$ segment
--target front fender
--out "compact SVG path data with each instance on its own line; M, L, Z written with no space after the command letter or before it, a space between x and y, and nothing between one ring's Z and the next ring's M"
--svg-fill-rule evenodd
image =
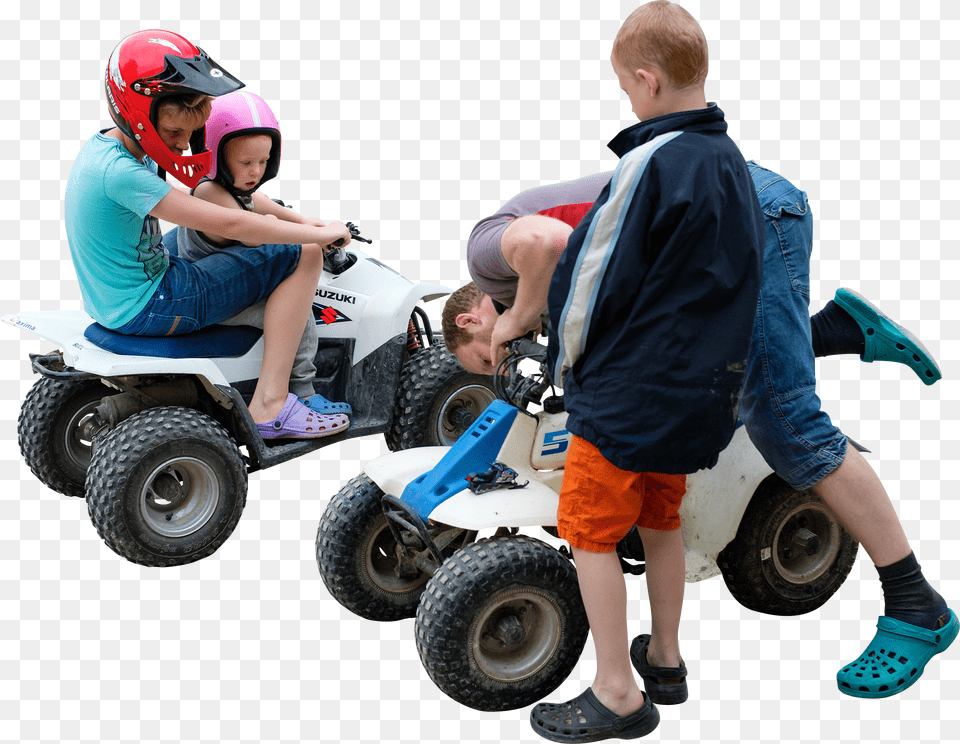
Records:
M414 308L421 300L428 301L450 294L451 290L441 285L419 283L408 286L391 286L380 291L371 296L366 305L356 336L356 342L353 363L357 363L382 345L386 339L395 336L406 336L409 320Z
M563 474L562 470L540 473L527 469L517 469L519 483L529 481L525 487L517 489L502 489L480 494L473 493L469 488L462 490L442 503L431 513L430 518L434 521L460 528L477 530L504 527L557 526L558 496Z
M449 448L442 446L431 446L393 452L368 462L364 469L365 474L386 494L400 497L409 483L424 473L430 471L437 465Z
M420 448L386 455L369 463L364 472L386 493L399 498L422 519L471 530L488 528L556 525L558 494L562 479L562 470L536 472L530 465L530 444L536 432L537 419L501 401L494 401L452 447ZM495 461L501 462L518 472L517 484L527 483L523 488L503 488L477 494L470 490L466 476L486 469Z
M436 507L427 517L431 520L459 528L475 530L500 527L555 526L557 522L558 495L564 471L559 470L547 473L521 468L518 472L518 482L530 481L525 488L510 490L503 489L477 495L466 487L454 493ZM450 448L437 446L420 448L390 453L370 461L364 468L366 475L385 493L399 498L414 480L437 466Z

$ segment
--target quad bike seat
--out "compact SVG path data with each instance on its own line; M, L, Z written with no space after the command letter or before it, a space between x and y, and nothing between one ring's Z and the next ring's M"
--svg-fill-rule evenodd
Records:
M106 328L98 323L93 323L85 329L84 336L99 347L117 354L133 356L151 356L165 358L202 358L237 357L247 353L262 336L262 330L251 326L234 326L212 325L189 334L157 337L125 335Z

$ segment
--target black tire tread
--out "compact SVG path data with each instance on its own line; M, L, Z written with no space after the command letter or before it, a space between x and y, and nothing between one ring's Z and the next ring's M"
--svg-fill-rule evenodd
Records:
M457 359L441 344L435 344L422 350L407 360L401 371L391 428L384 434L389 450L396 451L439 444L434 429L436 423L430 420L438 394L453 381L464 385L475 384L486 385L492 392L493 384L491 377L469 373L462 367Z
M553 547L535 538L520 535L481 540L455 552L430 579L420 601L415 628L417 648L426 671L441 690L457 702L480 711L502 711L520 708L534 703L553 692L568 676L579 660L589 629L574 566ZM567 617L556 654L546 666L531 677L510 685L488 678L471 659L468 640L471 624L487 598L514 585L539 588L555 593Z
M60 433L55 430L57 420L66 408L74 409L111 393L99 380L67 381L44 377L38 380L28 392L22 405L18 420L18 442L22 456L32 472L44 485L61 494L72 497L83 497L85 493L85 476L72 472L73 464L61 461L55 439Z
M235 441L214 419L200 412L180 407L162 407L149 409L121 422L116 428L98 440L87 476L86 484L88 513L102 540L116 553L132 562L147 566L162 567L182 565L200 560L214 553L234 531L245 506L247 491L247 476L246 467ZM243 475L238 502L215 538L201 549L187 556L160 555L141 547L123 519L123 503L120 497L131 469L154 448L170 442L186 443L191 440L205 442L217 446L228 459L232 470Z
M789 593L797 596L785 596L765 574L761 551L768 546L771 528L769 524L775 513L787 503L823 502L812 490L795 491L779 478L772 476L757 489L741 521L737 535L718 556L717 562L729 591L740 604L753 611L776 616L794 616L809 613L821 607L840 588L856 560L859 543L841 527L841 550L833 569L813 586L794 589Z
M316 541L316 558L321 577L330 594L344 607L360 617L374 621L387 622L415 617L420 591L399 595L380 592L371 582L360 575L365 556L360 555L364 540L371 529L377 529L383 519L380 501L384 492L365 474L361 474L351 480L330 500L319 523Z

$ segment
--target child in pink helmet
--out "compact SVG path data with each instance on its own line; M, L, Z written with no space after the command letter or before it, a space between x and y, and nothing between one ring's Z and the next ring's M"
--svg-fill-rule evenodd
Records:
M247 408L263 438L313 438L341 433L350 424L344 414L319 414L305 407L289 389L289 378L297 344L310 309L322 267L322 247L352 237L344 224L297 224L224 208L181 191L165 181L168 174L192 189L211 167L211 153L204 148L204 128L212 99L244 86L185 37L159 28L132 33L118 44L108 60L104 81L108 110L114 125L93 135L77 155L64 196L65 228L86 311L104 327L128 335L158 336L184 334L222 321L266 299L263 360L257 384ZM160 220L202 231L215 229L233 240L241 237L274 247L213 254L194 263L170 255L161 243Z
M318 219L305 217L271 199L258 189L278 174L281 151L281 135L278 120L262 97L246 91L236 91L214 99L206 125L205 146L212 155L212 168L192 191L194 196L227 209L238 209L293 223L322 227L326 224ZM330 401L313 389L316 370L314 362L318 346L317 325L311 313L307 320L291 371L290 390L311 410L324 415L352 415L350 404ZM212 232L180 227L177 232L178 256L188 261L196 261L223 250L242 250L242 246L258 245L242 239L237 240ZM263 327L265 302L259 302L222 323Z

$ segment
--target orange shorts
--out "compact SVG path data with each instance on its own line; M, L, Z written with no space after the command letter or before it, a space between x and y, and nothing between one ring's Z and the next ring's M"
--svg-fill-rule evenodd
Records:
M620 469L608 461L595 446L573 434L566 461L558 509L558 533L574 547L593 552L612 552L633 526L663 531L680 529L679 507L686 490L686 475L673 475L654 473L637 473Z

